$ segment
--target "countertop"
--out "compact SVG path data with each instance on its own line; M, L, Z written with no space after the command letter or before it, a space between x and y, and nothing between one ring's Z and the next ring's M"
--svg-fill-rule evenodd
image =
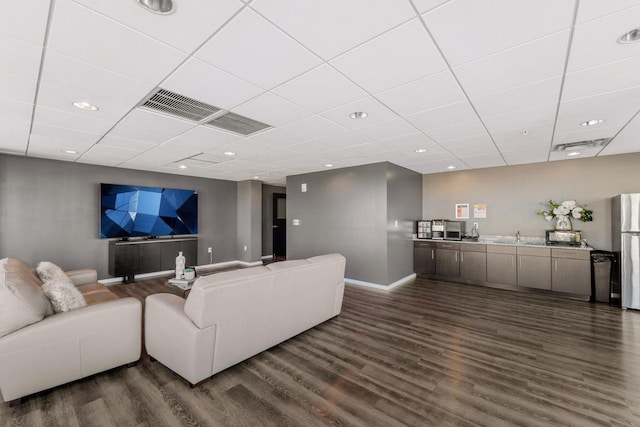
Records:
M594 249L588 245L584 246L554 245L547 245L544 238L530 237L522 237L520 242L517 242L515 237L511 236L480 236L479 241L469 240L453 240L431 239L419 239L415 236L412 240L417 241L443 242L454 243L476 244L493 245L512 246L531 247L540 247L564 249L584 250L589 251Z

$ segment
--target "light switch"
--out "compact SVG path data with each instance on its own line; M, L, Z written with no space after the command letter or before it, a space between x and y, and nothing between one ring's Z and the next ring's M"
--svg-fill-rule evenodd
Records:
M301 192L307 192L307 185L306 183L302 183L301 186Z
M298 219L294 219L293 218L292 223L295 226L299 226L300 224L300 220Z

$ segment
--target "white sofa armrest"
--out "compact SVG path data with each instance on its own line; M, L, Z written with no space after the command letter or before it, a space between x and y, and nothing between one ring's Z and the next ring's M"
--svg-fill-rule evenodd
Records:
M184 312L185 300L175 295L162 293L148 296L145 301L145 344L148 354L183 377L191 384L195 384L213 375L213 363L216 334L216 325L202 329L198 328Z
M97 271L94 269L78 269L80 270L75 270L64 272L71 280L75 286L79 286L83 285L97 282Z
M134 298L124 298L53 315L33 324L0 338L0 388L4 400L8 401L138 360L141 352L141 330L142 310L140 301Z

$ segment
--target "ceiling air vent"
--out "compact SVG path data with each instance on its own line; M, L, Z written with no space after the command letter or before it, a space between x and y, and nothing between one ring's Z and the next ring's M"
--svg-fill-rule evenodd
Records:
M271 126L248 118L234 113L229 112L218 117L206 123L207 125L225 130L242 135L247 136L262 130L270 128Z
M203 102L160 88L155 93L139 106L141 107L173 116L192 121L198 122L222 110L221 109Z
M611 138L603 138L601 139L589 140L555 145L553 148L553 151L561 151L559 152L570 150L579 149L594 148L603 147L607 145Z

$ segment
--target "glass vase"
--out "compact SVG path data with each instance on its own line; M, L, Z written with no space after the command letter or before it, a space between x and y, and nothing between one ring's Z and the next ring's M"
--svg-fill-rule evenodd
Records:
M572 229L572 224L570 216L567 216L561 215L557 217L557 221L555 225L555 230L562 231L571 231Z

